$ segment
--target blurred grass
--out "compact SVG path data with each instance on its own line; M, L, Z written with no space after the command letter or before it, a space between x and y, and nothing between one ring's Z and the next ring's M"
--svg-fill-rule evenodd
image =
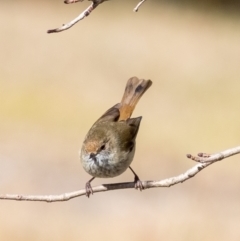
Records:
M57 27L73 18L90 3L86 2L66 6L60 1L44 1L38 2L20 1L2 2L0 13L1 36L0 55L1 70L0 75L0 141L1 193L49 194L62 193L83 188L89 177L82 169L78 157L78 151L85 135L92 124L106 109L120 100L128 77L134 76L153 79L153 85L140 102L133 116L143 115L143 120L138 138L138 144L133 168L143 180L165 178L182 173L195 164L185 158L186 152L194 154L201 151L214 152L239 145L239 134L240 58L240 19L237 14L229 12L199 9L161 1L147 1L137 14L131 13L136 2L130 1L123 4L118 1L110 1L101 5L93 14L66 32L49 35L45 34L47 29ZM82 198L60 204L0 202L0 210L1 240L86 240L105 239L124 240L239 240L240 234L238 223L240 215L239 202L240 194L239 169L240 165L237 156L214 165L184 184L168 189L147 190L141 193L128 190L97 194L89 199ZM93 185L109 182L127 181L133 178L129 171L119 177L109 180L96 180Z

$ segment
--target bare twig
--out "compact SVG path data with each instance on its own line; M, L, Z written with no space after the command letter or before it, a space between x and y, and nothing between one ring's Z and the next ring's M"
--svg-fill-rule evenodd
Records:
M92 0L92 4L78 16L74 19L68 23L67 24L63 24L61 27L53 29L48 30L47 33L55 33L60 32L66 30L70 28L78 22L88 16L89 16L92 11L100 4L108 0ZM79 1L82 1L80 0L75 0L77 1L71 0L66 0L65 3L71 3Z
M138 12L138 11L140 7L146 0L141 0L133 10L134 12Z
M223 159L240 153L240 146L230 149L226 150L216 154L210 155L206 155L201 152L197 158L189 154L186 156L189 158L200 163L191 168L184 173L174 177L169 178L159 181L144 181L142 182L144 189L162 187L170 187L177 184L181 183L193 177L206 167L214 163ZM58 195L26 195L12 194L0 195L0 199L4 200L27 201L39 201L52 202L67 201L74 198L81 196L86 195L85 189L80 190L72 192ZM94 193L107 191L121 189L125 189L134 188L134 182L129 182L125 183L104 184L93 188Z
M192 156L191 154L187 154L187 157L197 162L202 163L211 163L222 160L223 159L240 153L240 146L230 149L214 154L198 153L198 156Z
M64 2L65 4L69 4L79 2L85 1L83 0L65 0Z
M109 0L89 0L93 3L79 15L74 19L68 23L67 24L63 24L61 27L53 29L48 30L47 33L55 33L59 32L64 31L70 28L74 25L81 20L83 20L85 17L89 16L92 11L100 4ZM69 4L79 2L85 1L83 0L65 0L64 2L65 4ZM133 11L136 12L138 11L140 7L146 0L141 0L134 9Z

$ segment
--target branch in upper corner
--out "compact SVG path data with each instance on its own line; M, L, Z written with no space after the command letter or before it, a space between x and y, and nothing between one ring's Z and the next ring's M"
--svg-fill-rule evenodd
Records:
M210 155L206 155L202 153L199 154L197 158L189 154L186 156L189 158L200 163L191 168L184 173L174 177L168 178L164 180L158 181L144 181L142 182L144 189L162 187L170 187L188 180L193 177L206 167L214 163L223 159L240 153L240 146L234 148L226 150L216 154ZM86 195L85 189L77 191L58 195L26 195L12 194L0 195L0 199L4 200L27 201L37 201L52 202L67 201L76 197ZM133 189L135 185L134 182L130 182L126 183L103 184L102 186L93 187L93 193L100 192L115 190L120 189L127 189L131 188Z
M55 33L60 32L66 30L70 28L78 22L86 17L90 15L91 12L100 4L108 0L92 0L92 4L77 17L68 23L67 24L63 24L61 27L53 29L47 31L47 33ZM75 0L66 0L65 3L71 3L79 1L80 0L73 1Z
M86 17L89 16L92 11L100 4L109 0L91 0L92 2L93 3L78 16L74 19L68 23L67 24L63 24L61 27L53 29L48 30L47 33L55 33L64 31L70 28L74 25L81 20L82 20ZM85 1L83 0L65 0L64 2L65 4L69 4L79 2ZM141 0L134 9L133 11L137 12L142 4L147 0Z
M138 12L138 11L140 7L146 0L141 0L133 10L134 12Z

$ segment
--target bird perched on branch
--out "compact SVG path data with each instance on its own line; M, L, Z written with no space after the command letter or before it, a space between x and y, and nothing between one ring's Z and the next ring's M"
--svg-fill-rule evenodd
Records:
M136 139L142 117L130 118L135 107L141 97L152 84L151 80L138 79L137 77L133 77L128 80L123 97L122 98L121 103L115 105L104 113L93 125L87 134L83 143L80 156L81 162L86 172L93 176L86 184L86 195L89 197L93 192L91 185L91 181L96 177L103 178L109 178L117 176L123 173L128 167L133 172L134 176L135 188L142 190L143 186L139 178L130 166L134 156L135 150Z

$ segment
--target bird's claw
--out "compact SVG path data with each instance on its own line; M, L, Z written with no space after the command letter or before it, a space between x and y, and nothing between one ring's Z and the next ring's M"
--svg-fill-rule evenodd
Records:
M86 193L86 197L87 195L88 199L91 194L93 195L93 192L90 182L87 182L85 187Z
M144 187L141 180L140 180L138 176L135 176L134 181L134 186L136 190L138 190L142 191L144 188Z

